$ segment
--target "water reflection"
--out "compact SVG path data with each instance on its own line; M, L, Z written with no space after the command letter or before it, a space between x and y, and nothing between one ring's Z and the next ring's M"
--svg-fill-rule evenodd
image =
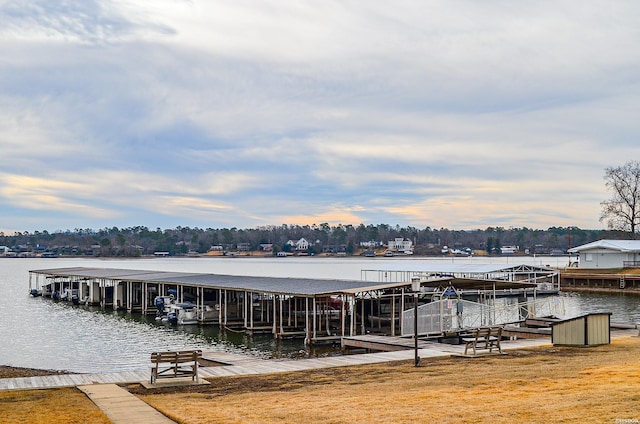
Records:
M627 323L640 323L640 295L636 294L622 293L596 293L574 292L563 292L561 294L566 306L566 317L572 317L588 313L607 312L612 312L611 320L614 322Z

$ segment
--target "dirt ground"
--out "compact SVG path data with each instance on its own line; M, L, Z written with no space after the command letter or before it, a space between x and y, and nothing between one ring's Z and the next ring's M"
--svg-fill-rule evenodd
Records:
M64 371L44 370L27 368L18 368L6 366L0 366L0 378L10 378L23 377L40 376L49 375L68 374Z

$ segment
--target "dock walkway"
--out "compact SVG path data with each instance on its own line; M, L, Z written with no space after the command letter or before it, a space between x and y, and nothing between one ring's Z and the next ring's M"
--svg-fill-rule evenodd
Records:
M116 384L92 384L90 385L78 386L78 389L86 394L105 414L115 424L146 424L150 423L159 424L175 424L175 421L171 420L149 405Z
M203 352L203 358L209 360L229 365L202 367L198 370L201 378L210 378L231 376L268 374L347 366L362 365L395 361L410 360L414 358L414 350L408 349L399 351L338 356L292 360L267 360L240 355L210 351ZM150 375L149 370L122 372L86 374L68 374L44 376L0 379L0 390L22 390L80 386L96 384L128 384L137 383L148 380ZM420 358L441 357L464 353L464 346L428 342L424 342L419 350ZM546 345L551 342L547 339L522 339L513 341L503 341L503 350L514 350Z

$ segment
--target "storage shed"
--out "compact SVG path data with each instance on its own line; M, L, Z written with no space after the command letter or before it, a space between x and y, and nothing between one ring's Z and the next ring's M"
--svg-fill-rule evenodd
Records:
M611 313L593 313L561 321L552 324L552 344L556 345L577 346L595 346L599 345L610 344L610 321Z

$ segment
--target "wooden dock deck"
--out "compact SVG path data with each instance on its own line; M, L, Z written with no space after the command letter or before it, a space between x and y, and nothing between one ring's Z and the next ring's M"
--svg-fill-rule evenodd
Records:
M410 349L415 349L415 344L413 338L387 336L379 335L357 335L357 336L342 337L342 347L349 349L350 348L358 348L379 351L398 351ZM418 342L418 348L421 349L426 348L430 343L419 339Z
M206 359L230 365L200 367L199 372L201 378L210 378L230 376L266 374L358 365L408 360L413 359L414 351L406 347L404 350L362 354L324 357L292 360L268 360L230 353L207 351L203 355ZM128 384L137 383L149 380L150 370L135 371L87 374L72 374L0 379L0 390L21 390L81 386L96 384ZM420 358L449 356L463 353L465 346L428 342L422 342L419 351ZM548 339L524 339L512 341L503 341L503 350L520 349L551 344Z

